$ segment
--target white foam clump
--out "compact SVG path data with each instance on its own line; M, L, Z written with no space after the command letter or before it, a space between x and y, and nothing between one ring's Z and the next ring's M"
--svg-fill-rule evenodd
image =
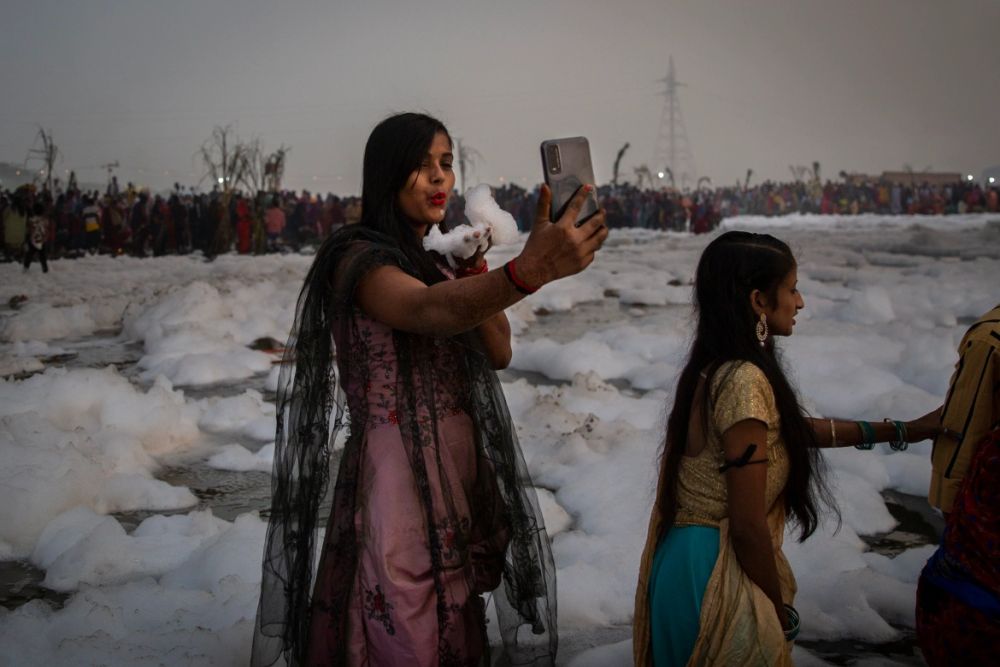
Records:
M0 486L0 541L7 544L6 557L20 557L30 552L46 524L61 513L80 504L101 513L142 509L174 509L195 505L196 499L187 488L175 487L153 477L159 465L155 457L188 449L199 436L197 408L185 402L183 395L161 379L146 391L139 390L112 368L102 370L82 369L52 369L22 381L0 381L0 460L4 461Z
M97 514L84 507L77 507L55 518L43 531L31 556L32 563L46 571L45 586L57 591L72 591L84 584L93 586L119 584L140 577L161 575L180 564L206 539L215 536L226 526L226 522L215 518L210 511L193 512L186 516L167 516L157 515L144 520L130 536L115 518Z
M425 249L436 252L447 258L452 268L456 266L455 258L466 259L473 256L477 251L484 251L488 248L491 240L495 245L507 245L519 241L519 232L513 216L498 205L494 199L488 185L482 184L467 191L465 198L465 214L472 225L460 225L443 234L438 226L432 226L423 243Z
M720 230L794 229L799 230L817 230L828 233L867 231L865 232L894 231L918 226L936 230L963 230L980 228L995 219L995 214L984 213L955 215L897 215L864 213L850 216L834 216L822 214L792 214L776 216L744 215L723 219L720 224Z
M573 341L562 343L546 338L520 343L515 346L511 366L520 370L539 372L552 379L569 380L577 374L595 373L604 380L625 379L636 388L645 390L672 387L683 358L685 340L683 332L664 325L659 331L647 326L620 325L597 331L589 331Z
M100 328L100 319L90 305L82 304L60 307L47 304L30 303L7 319L0 330L0 339L12 341L39 340L52 340L62 338L85 336L93 333Z
M631 617L637 571L650 499L646 491L654 482L656 470L649 462L655 459L657 414L664 396L658 393L648 398L629 398L593 375L576 377L571 385L559 387L534 387L521 380L504 386L514 422L518 427L533 481L547 489L559 489L551 499L540 493L543 512L553 499L573 518L573 524L560 523L550 508L545 520L556 520L552 549L556 560L561 628L573 628L628 623Z
M569 514L557 501L554 494L550 490L542 488L536 488L535 490L547 533L550 538L559 533L563 532L571 526L572 522L572 518Z
M261 579L260 563L266 525L254 512L242 515L230 522L219 519L207 511L172 517L154 516L146 519L129 535L112 517L101 517L80 509L58 517L47 529L32 560L48 569L46 584L62 591L76 591L58 611L39 599L0 616L0 664L44 664L54 666L85 664L145 665L152 664L247 664Z
M0 377L5 377L28 373L32 373L43 370L45 366L41 361L34 357L30 356L4 355L0 353Z
M213 433L226 433L243 435L259 441L265 441L274 439L276 427L276 408L273 404L264 400L260 392L249 388L243 394L221 398L211 397L197 402L197 406L202 410L198 425L203 429Z
M271 370L273 356L246 347L256 339L266 337L283 340L290 328L294 299L288 285L279 286L269 281L263 281L250 285L227 285L222 289L206 282L196 281L168 294L136 315L126 319L125 332L144 341L145 354L139 362L145 381L162 374L178 385L202 385L248 378Z
M234 443L226 445L218 452L212 455L206 462L208 466L217 469L240 472L254 471L270 473L272 469L275 445L272 443L263 447L255 453L238 444Z

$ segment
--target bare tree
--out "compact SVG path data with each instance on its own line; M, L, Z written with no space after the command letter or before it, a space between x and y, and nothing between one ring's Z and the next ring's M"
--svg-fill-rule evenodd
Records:
M264 175L264 190L271 192L280 192L285 168L287 155L292 148L282 145L279 148L264 157L263 171Z
M665 177L669 179L670 185L672 189L676 190L676 183L674 173L670 167L664 167L663 170Z
M634 172L637 179L637 187L641 190L644 180L647 180L650 188L654 187L654 179L651 171L647 165L644 164L634 168Z
M249 163L246 153L253 147L240 141L231 124L224 126L215 126L211 135L202 145L197 154L205 170L201 182L210 179L223 193L224 201L227 205L233 190L247 178L245 171ZM260 143L255 140L251 144Z
M789 165L789 168L795 181L804 181L806 175L811 171L808 167L801 165Z
M202 145L197 153L205 170L201 183L210 178L221 190L221 211L215 232L213 255L229 251L233 238L233 233L229 212L230 201L237 188L241 186L256 191L256 187L263 182L262 169L257 167L261 150L258 138L246 143L240 140L231 124L224 126L215 126L211 135Z
M44 172L46 188L49 192L53 192L53 175L54 167L59 155L59 150L54 142L51 130L47 131L39 125L35 141L34 147L29 150L25 162L26 168L30 160L40 160L44 165ZM40 142L41 147L37 147Z
M620 163L625 153L631 145L627 141L618 151L613 167L613 173L612 186L617 187L618 183Z
M250 196L254 196L265 189L265 175L266 157L260 139L256 138L239 142L237 152L242 163L239 169L239 179L236 186L246 190Z
M750 180L753 174L753 169L748 167L746 174L745 180L743 186L743 190L745 193L748 189Z

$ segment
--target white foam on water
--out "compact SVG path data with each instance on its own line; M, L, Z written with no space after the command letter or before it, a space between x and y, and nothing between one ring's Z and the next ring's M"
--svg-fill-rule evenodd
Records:
M0 617L0 663L246 663L259 583L264 524L251 513L226 523L204 512L148 518L131 534L106 513L126 509L175 509L193 499L155 479L160 459L180 456L233 471L268 471L269 446L255 453L233 440L267 443L274 437L274 407L253 389L190 401L176 386L258 379L268 391L278 384L272 355L248 349L259 336L285 341L308 256L251 258L221 257L211 265L180 257L145 260L95 258L61 263L43 280L0 265L0 299L26 293L31 306L4 316L0 329L0 359L35 358L57 348L71 349L75 338L108 328L143 344L142 372L133 382L112 370L52 369L23 381L0 380L0 493L15 500L0 506L0 557L28 558L46 570L47 584L72 594L60 611L36 600ZM638 564L653 496L666 411L693 332L690 282L699 254L710 238L615 229L591 270L545 287L510 310L517 369L549 376L556 386L505 381L504 390L553 539L561 625L568 633L630 623ZM905 219L790 216L783 219L736 218L726 227L775 232L795 249L805 303L794 336L778 344L807 410L820 417L909 419L935 408L944 397L965 323L997 304L995 277L1000 274L1000 227L982 216ZM823 452L842 521L838 532L830 512L814 535L801 544L790 526L785 549L800 585L797 600L805 639L893 640L900 635L894 626L912 626L916 577L932 546L912 548L892 558L869 551L862 537L884 533L896 526L881 493L890 490L923 496L929 479L929 442L902 452L844 450ZM573 664L630 664L630 646L624 641L579 654ZM518 251L509 245L489 251L494 268ZM824 664L806 650L795 649L797 664ZM602 308L573 312L589 304L611 304ZM205 432L227 446L206 444Z

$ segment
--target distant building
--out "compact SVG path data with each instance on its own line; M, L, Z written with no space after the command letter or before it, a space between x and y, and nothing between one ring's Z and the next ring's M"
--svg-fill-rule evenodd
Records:
M842 171L838 174L844 181L845 183L855 185L864 185L877 180L877 177L872 175L858 172L848 172Z

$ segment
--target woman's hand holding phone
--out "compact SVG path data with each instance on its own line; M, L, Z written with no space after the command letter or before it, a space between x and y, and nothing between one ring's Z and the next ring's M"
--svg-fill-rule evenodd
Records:
M580 272L589 265L607 237L608 230L605 224L606 215L604 209L600 210L577 228L576 220L594 186L586 185L580 188L570 201L563 215L556 221L549 220L552 194L547 185L541 185L534 223L521 254L516 259L517 273L522 280L536 289L545 284Z

